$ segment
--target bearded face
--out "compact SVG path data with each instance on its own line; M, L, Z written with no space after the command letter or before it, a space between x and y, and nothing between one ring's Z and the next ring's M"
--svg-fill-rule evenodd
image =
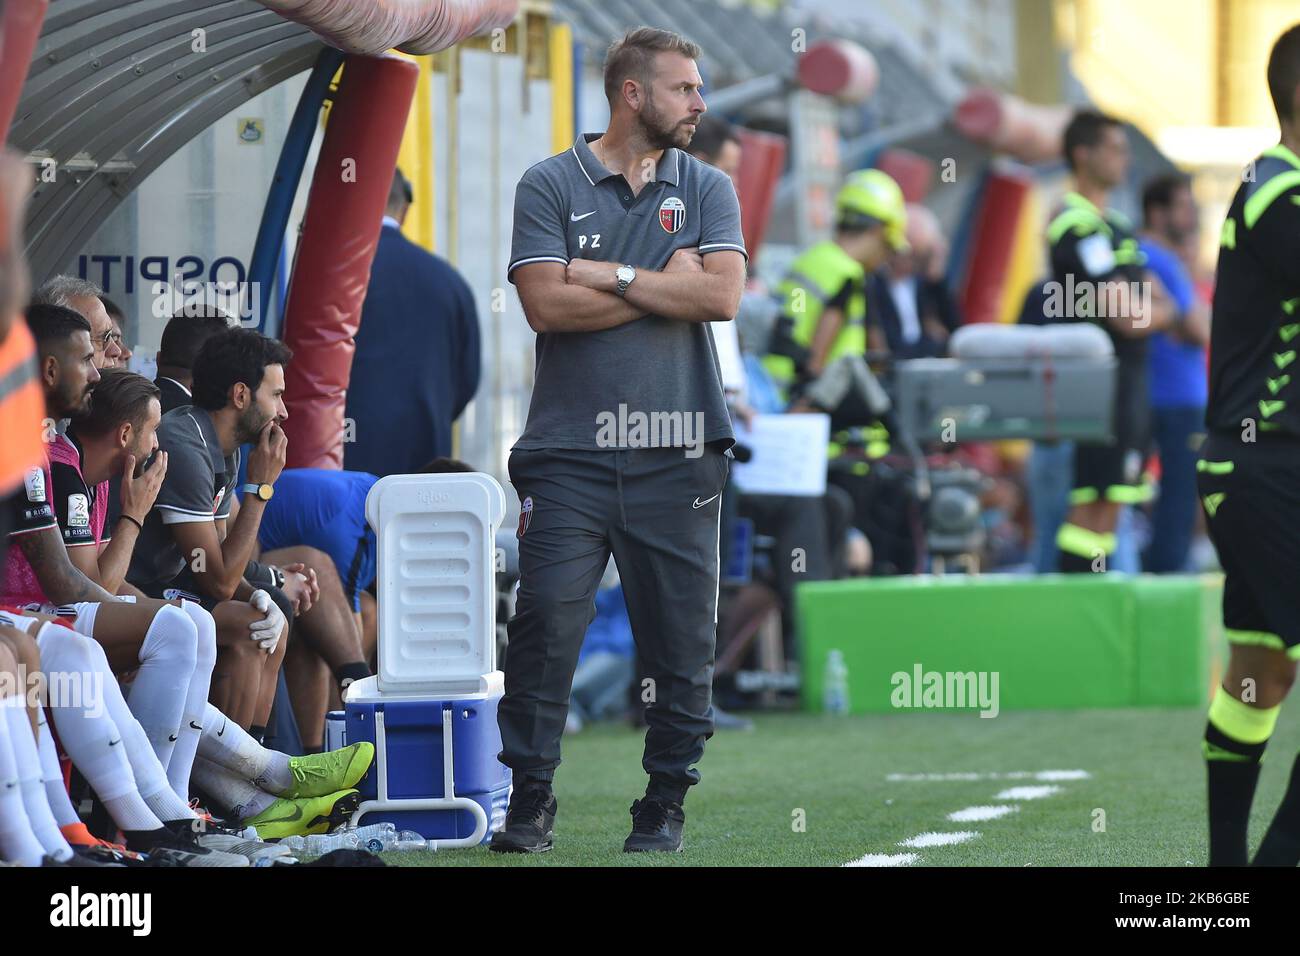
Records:
M640 128L639 133L646 146L652 149L684 148L689 145L700 117L706 108L700 92L702 82L695 61L678 53L662 52L655 56L651 74L641 79L645 99L636 113L636 121Z
M245 409L237 420L236 425L237 436L240 444L253 443L258 441L262 431L275 415L265 413L255 402Z
M643 136L648 146L655 149L685 148L691 144L699 114L691 113L682 114L679 107L667 108L649 91L645 105L639 115Z

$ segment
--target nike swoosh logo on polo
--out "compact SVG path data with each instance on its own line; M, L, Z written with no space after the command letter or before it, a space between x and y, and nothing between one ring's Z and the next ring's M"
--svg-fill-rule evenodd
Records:
M697 497L694 502L692 508L698 509L706 505L720 496L716 494L703 502Z
M174 742L178 741L178 735L169 735L169 739L168 737L169 742Z
M196 730L201 731L203 729L202 725L192 721L189 722L189 727ZM224 730L224 722L223 724L223 732Z
M596 210L594 210L580 216L575 214L571 210L571 214L570 216L571 222L576 222L595 214Z
M293 822L302 818L303 814L301 806L294 805L294 813L290 816L260 821L259 826L267 824Z
M112 747L122 742L120 738L117 740L109 742L108 746Z
M223 723L221 729L217 731L217 736L219 737L223 736L226 728L227 724L225 719L223 719Z

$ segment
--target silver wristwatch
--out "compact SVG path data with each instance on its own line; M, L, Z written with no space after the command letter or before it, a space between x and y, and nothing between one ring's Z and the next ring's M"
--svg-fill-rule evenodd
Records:
M636 270L631 266L626 264L621 266L616 270L617 286L617 295L624 296L627 289L636 277Z

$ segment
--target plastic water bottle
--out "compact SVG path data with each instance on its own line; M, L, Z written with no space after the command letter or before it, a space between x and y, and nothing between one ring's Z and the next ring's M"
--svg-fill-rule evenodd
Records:
M341 849L358 849L363 848L361 842L353 832L345 830L329 834L310 834L306 839L303 852L308 855L317 856Z
M424 836L414 831L406 830L399 832L393 844L392 849L399 851L424 850L429 849L428 842Z
M824 709L827 714L838 716L848 715L850 709L848 669L841 651L833 648L828 654L824 678Z
M375 824L366 825L347 832L354 833L360 842L360 847L374 853L378 853L392 849L394 844L398 841L398 835L394 824L390 822L383 822Z
M300 853L304 850L306 841L304 837L300 835L291 835L278 841L279 845L286 847L294 854Z

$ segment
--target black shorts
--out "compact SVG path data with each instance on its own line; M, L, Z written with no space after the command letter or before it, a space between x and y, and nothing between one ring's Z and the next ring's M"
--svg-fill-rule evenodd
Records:
M1216 432L1208 436L1197 465L1198 492L1207 520L1207 527L1224 569L1223 623L1229 643L1260 645L1286 651L1292 659L1300 658L1300 480L1300 439L1261 435L1257 442L1242 442L1238 434Z
M177 576L167 583L140 588L147 596L162 600L187 599L199 604L211 613L220 602L202 593L187 564ZM254 587L266 590L274 597L283 593L274 584L266 565L254 561L249 563L245 573L245 579Z
M211 613L220 602L202 593L194 582L190 571L187 566L172 580L163 584L142 587L141 590L149 597L161 600L174 600L180 598L195 602Z

